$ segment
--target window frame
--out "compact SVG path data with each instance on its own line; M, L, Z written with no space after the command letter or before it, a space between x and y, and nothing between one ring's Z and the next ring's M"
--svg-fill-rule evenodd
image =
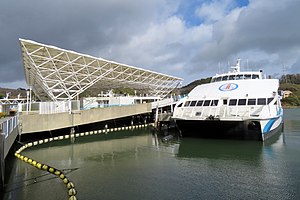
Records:
M238 101L237 99L230 99L228 105L229 106L236 106ZM230 103L232 102L235 101L235 104Z

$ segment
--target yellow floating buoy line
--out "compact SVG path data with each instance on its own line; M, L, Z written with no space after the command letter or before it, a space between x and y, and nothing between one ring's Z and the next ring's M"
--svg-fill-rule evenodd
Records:
M32 142L30 142L24 145L17 150L14 155L21 160L41 170L43 170L55 175L56 176L60 178L66 186L68 190L69 200L76 200L76 196L77 192L76 192L74 184L68 179L62 171L53 167L39 162L21 154L21 152L28 148L42 144L50 142L59 140L68 139L74 140L76 138L74 137L79 137L97 134L103 133L108 134L106 133L111 132L125 130L129 130L133 129L146 127L154 124L145 124L141 125L135 125L109 129L106 125L105 129L94 131L85 132L81 133L71 134L60 136L45 139Z
M28 143L15 152L15 156L21 160L41 170L47 171L59 177L63 182L66 186L68 190L69 200L76 200L76 196L77 192L76 192L74 184L68 179L62 171L55 168L51 166L44 164L25 156L21 155L20 153L27 148L33 146L32 143Z

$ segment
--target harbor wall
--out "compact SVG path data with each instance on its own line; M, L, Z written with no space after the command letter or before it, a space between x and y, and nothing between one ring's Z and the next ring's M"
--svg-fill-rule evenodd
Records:
M125 117L132 116L140 114L149 113L152 111L151 104L149 103L142 104L137 104L126 106L118 106L102 108L98 108L86 110L82 110L74 111L70 113L68 112L52 114L33 114L27 113L29 114L24 113L20 115L21 133L23 134L46 131L55 130L70 127L93 123Z

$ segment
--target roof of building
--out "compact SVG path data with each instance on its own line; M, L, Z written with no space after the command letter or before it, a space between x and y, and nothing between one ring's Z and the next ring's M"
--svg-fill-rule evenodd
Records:
M150 95L163 97L170 93L172 90L180 85L183 79L176 77L140 68L103 59L48 45L43 44L29 40L19 39L21 47L26 80L27 84L31 87L36 96L41 100L46 100L50 99L54 101L61 100L70 100L79 96L83 92L95 84L99 87L105 88L110 87L110 89L120 87L147 90Z

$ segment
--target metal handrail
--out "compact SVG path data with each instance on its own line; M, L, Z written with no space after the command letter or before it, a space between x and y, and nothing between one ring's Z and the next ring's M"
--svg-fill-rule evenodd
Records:
M0 130L3 130L1 131L5 134L5 138L7 138L10 133L17 127L18 123L18 116L15 116L10 118L6 120L4 120L4 121L0 123Z

